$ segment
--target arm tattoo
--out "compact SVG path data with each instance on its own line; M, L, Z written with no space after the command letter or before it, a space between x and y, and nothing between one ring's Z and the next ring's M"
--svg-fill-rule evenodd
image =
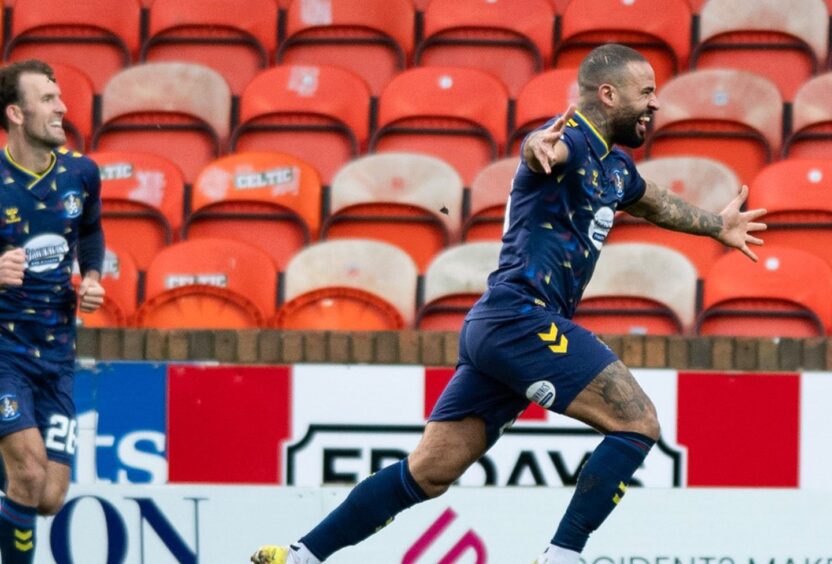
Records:
M713 237L717 237L721 230L723 225L722 217L715 213L704 210L690 204L676 194L660 188L654 184L648 188L652 198L644 199L638 204L644 204L639 215L658 226L672 230Z

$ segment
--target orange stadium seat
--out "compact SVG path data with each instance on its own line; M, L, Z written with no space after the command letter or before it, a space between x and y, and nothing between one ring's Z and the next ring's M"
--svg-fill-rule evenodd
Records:
M508 143L509 154L518 155L522 141L529 132L543 124L555 115L565 112L570 103L577 105L579 98L579 89L577 81L578 72L576 68L563 68L551 70L541 73L530 80L522 89L516 101L515 110L514 129L511 134Z
M482 169L473 180L470 189L470 212L463 226L462 239L467 242L484 240L491 241L499 241L502 237L504 226L505 210L514 175L520 163L520 157L509 157L493 162Z
M622 243L605 245L591 280L587 287L574 318L577 323L598 334L654 334L658 335L681 334L693 325L695 314L697 283L697 272L693 264L682 254L665 247L648 243Z
M426 271L425 278L424 305L419 310L416 322L416 329L429 330L459 331L468 311L485 291L489 274L497 267L501 244L497 242L476 242L450 247L436 256Z
M126 251L117 249L108 243L101 275L101 283L105 290L104 304L95 312L89 313L78 312L78 319L81 326L89 328L100 327L126 327L131 325L137 307L139 292L139 276L137 268L130 254ZM80 283L80 274L76 272L74 279L76 286Z
M131 67L119 73L109 81L102 95L102 123L96 131L93 140L93 149L100 150L146 151L172 159L181 169L187 182L192 182L200 170L209 162L218 156L228 136L230 126L231 94L228 85L219 73L207 67L190 63L146 63Z
M328 0L324 2L311 2L307 0L293 0L289 6L286 17L286 37L280 46L277 55L277 61L282 64L305 65L332 65L351 70L366 81L373 96L378 96L391 78L406 67L413 51L415 10L411 0Z
M672 77L687 68L691 39L691 14L689 5L683 0L571 0L562 14L561 39L555 51L554 63L558 67L578 67L585 55L593 48L608 42L622 43L638 50L649 60L655 71L657 84L661 86Z
M414 57L415 65L477 68L490 72L502 80L512 98L518 95L523 85L544 68L552 58L554 13L549 0L512 0L508 2L484 2L480 0L432 0L424 13L424 38L417 47Z
M138 51L140 38L140 3L136 0L85 0L69 4L62 0L16 0L14 7L10 33L5 49L5 59L9 61L37 58L52 63L66 64L77 68L90 77L97 93L102 92L109 78L134 61Z
M796 3L779 0L757 0L753 2L737 2L733 0L710 0L703 5L699 19L699 42L691 55L691 67L699 69L712 68L732 68L750 71L768 78L777 85L785 101L791 101L798 87L815 73L826 62L829 33L829 12L823 0L802 0Z
M422 273L436 253L458 238L462 219L463 189L461 180L454 168L440 159L427 155L404 153L383 153L368 156L355 160L341 169L333 180L330 195L330 215L326 219L322 228L322 239L366 238L385 241L408 252Z
M130 253L139 269L145 271L157 253L177 239L183 220L184 180L181 172L175 164L163 157L148 153L115 151L94 153L87 155L99 165L102 184L102 221L107 241Z
M465 185L469 185L478 171L503 153L506 141L508 96L503 84L492 75L479 69L440 67L421 67L402 72L391 81L380 97L378 127L370 142L370 150L377 152L394 151L421 152L442 158L457 169Z
M748 201L748 208L764 208L768 213L761 219L769 226L762 236L768 244L804 249L823 259L832 267L832 159L787 159L768 166L755 178L751 186Z
M416 299L417 269L409 255L395 246L377 241L357 239L343 239L317 243L302 250L290 261L285 274L285 301L274 320L274 325L282 329L370 330L395 330L411 326L414 320Z
M332 66L281 65L260 73L244 90L240 102L240 124L232 134L230 146L232 151L278 151L291 154L308 162L318 170L325 185L329 185L335 172L350 160L363 152L369 135L370 111L370 94L364 81L352 72Z
M701 11L702 7L708 0L687 0L690 7L692 13L698 15Z
M681 75L666 84L659 92L660 110L654 118L654 130L645 143L647 158L682 155L711 157L730 166L744 184L749 184L755 175L778 154L781 143L783 102L776 85L767 79L749 72L727 69L705 69Z
M188 239L215 237L238 240L259 248L270 255L279 271L283 271L288 261L295 253L318 237L321 213L321 185L318 173L307 163L289 155L273 152L242 152L221 158L208 165L197 178L191 192L190 214L182 233Z
M811 79L798 90L793 103L793 113L792 132L786 139L784 145L783 156L793 158L832 158L832 98L830 94L832 90L832 71Z
M549 0L557 15L558 14L562 14L565 10L566 6L568 5L571 0Z
M245 86L254 76L268 65L277 47L277 25L278 7L275 0L246 0L242 3L236 0L154 0L149 12L148 36L141 48L140 59L144 61L185 61L201 64L215 69L226 79L233 93L238 96Z
M94 88L92 82L86 74L74 67L62 64L54 63L50 65L54 71L56 80L61 90L61 96L67 107L67 114L63 122L67 137L67 146L83 152L90 142L93 130L94 108Z
M687 201L703 209L718 213L736 196L740 188L739 180L730 168L715 160L699 157L666 157L639 162L637 168L642 176L678 194ZM666 230L641 219L620 211L608 239L609 243L638 242L656 243L679 251L693 263L700 275L706 274L710 267L725 251L721 244L710 238Z
M248 328L263 327L276 309L277 272L270 257L262 251L243 242L223 239L203 238L176 243L161 251L152 262L146 277L146 299L136 314L136 324L140 327L169 328Z
M832 326L832 294L828 291L832 284L832 268L819 258L806 251L784 247L766 245L755 250L760 260L756 264L739 252L728 253L716 262L704 281L703 310L697 322L697 333L702 335L797 337L823 336Z

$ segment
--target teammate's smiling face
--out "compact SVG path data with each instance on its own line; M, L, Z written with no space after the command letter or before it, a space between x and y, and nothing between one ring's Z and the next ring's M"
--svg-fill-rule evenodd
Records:
M30 144L52 149L66 144L66 136L62 122L67 109L61 98L61 91L56 83L43 74L26 72L20 75L19 84L19 94L21 99L19 105L23 117L22 124L23 135Z
M648 125L654 114L660 107L656 94L656 88L654 72L651 65L646 62L629 62L628 71L620 83L616 87L619 96L618 103L612 114L612 142L636 149L644 143Z

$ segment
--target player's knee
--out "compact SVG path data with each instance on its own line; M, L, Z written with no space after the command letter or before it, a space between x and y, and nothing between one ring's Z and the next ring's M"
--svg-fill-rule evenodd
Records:
M661 430L655 406L648 398L646 408L643 415L638 422L639 427L636 431L657 441L660 436Z
M57 514L63 506L68 489L68 483L64 483L59 480L55 480L46 484L42 495L37 507L38 514L45 516L49 516Z
M37 507L38 514L42 516L54 516L60 511L63 506L65 497L64 495L47 495L42 498L40 503Z
M8 488L9 494L14 498L24 500L24 503L35 505L43 494L46 481L46 471L44 467L32 462L17 468L8 474Z
M430 498L435 498L440 496L445 493L456 480L458 476L453 478L447 474L443 475L438 473L428 473L417 480L424 493Z
M462 474L467 466L450 459L432 455L414 452L409 459L409 469L414 479L429 498L435 498L445 493L449 488Z

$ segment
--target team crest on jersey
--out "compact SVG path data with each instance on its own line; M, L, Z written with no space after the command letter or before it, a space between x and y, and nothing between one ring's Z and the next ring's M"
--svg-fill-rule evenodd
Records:
M622 198L624 191L624 180L622 174L618 169L613 172L613 179L616 191L617 197Z
M20 413L18 409L18 400L14 394L7 394L0 396L0 420L7 422L15 420L20 417Z
M66 215L69 218L75 218L81 215L83 207L81 199L77 192L68 192L63 198L63 203Z

